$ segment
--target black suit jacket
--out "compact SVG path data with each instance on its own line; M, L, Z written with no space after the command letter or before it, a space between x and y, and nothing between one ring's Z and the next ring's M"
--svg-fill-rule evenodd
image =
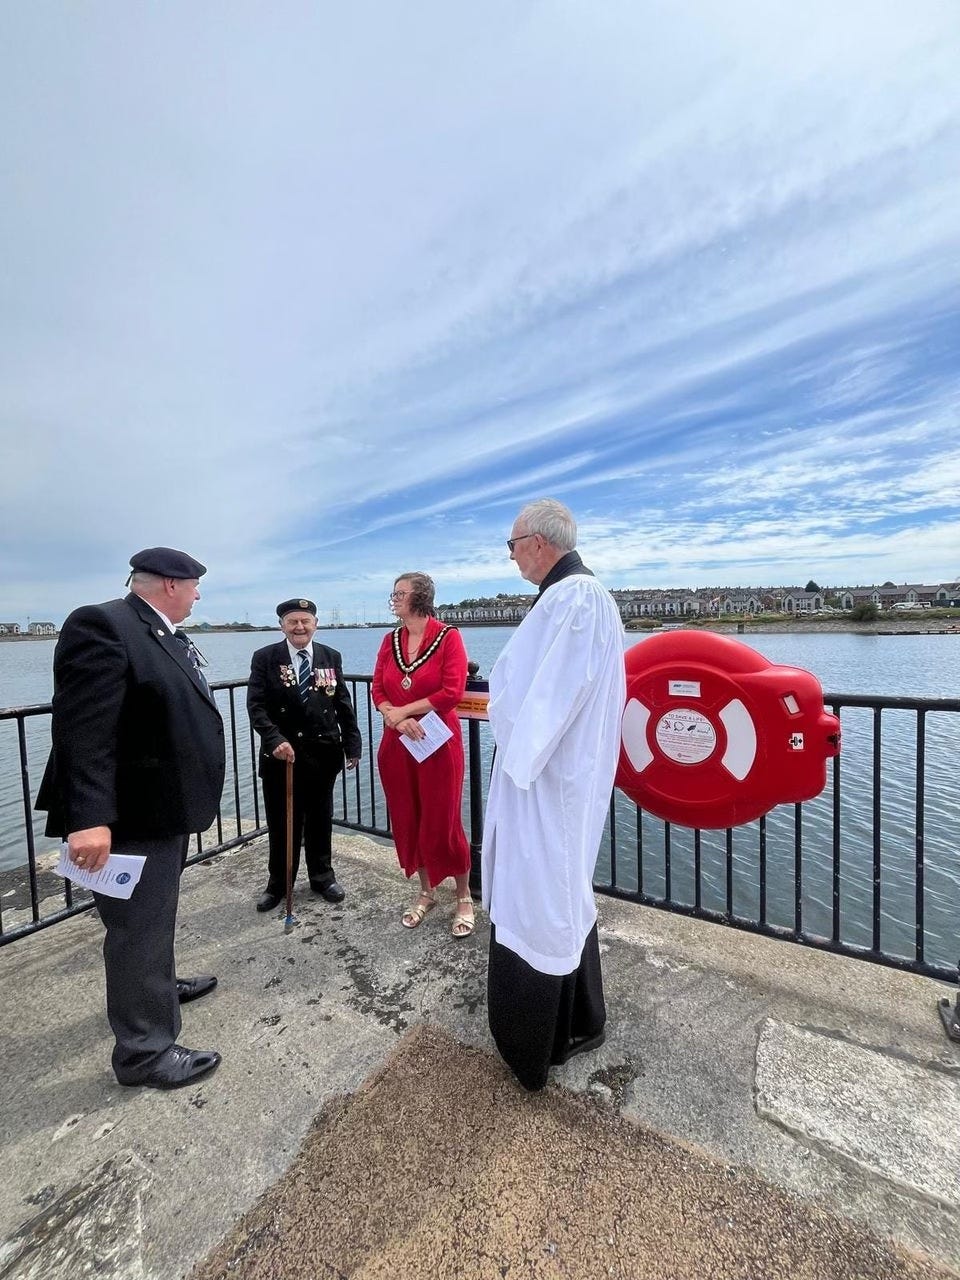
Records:
M174 638L157 613L134 593L124 598L79 608L66 619L55 652L51 753L35 807L48 811L47 834L55 836L106 824L121 837L163 837L205 830L216 816L224 782L225 760L222 719L213 698L197 676L182 644Z
M361 758L362 741L349 691L343 679L341 655L338 651L316 642L312 643L312 669L333 669L336 674L336 686L333 694L328 696L323 687L312 689L305 705L300 697L295 675L282 679L281 668L290 668L290 656L286 639L256 651L252 658L247 697L247 705L250 722L260 736L262 748L259 771L262 777L265 763L273 760L272 753L277 746L286 741L297 751L315 744L340 745L343 753L348 759Z

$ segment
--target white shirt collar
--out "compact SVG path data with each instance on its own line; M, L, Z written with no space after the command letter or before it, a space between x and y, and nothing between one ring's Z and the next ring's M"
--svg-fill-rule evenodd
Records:
M291 659L291 664L299 671L299 656L300 652L305 652L309 658L311 668L313 661L313 651L312 642L304 646L302 650L298 649L287 638L286 642Z
M170 635L175 635L176 628L167 616L148 601L142 597L138 597L153 610L169 630Z

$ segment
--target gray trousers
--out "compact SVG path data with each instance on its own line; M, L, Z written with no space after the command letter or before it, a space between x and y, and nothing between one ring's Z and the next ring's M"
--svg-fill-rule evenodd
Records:
M187 852L188 836L175 836L159 839L115 840L111 852L147 856L141 878L129 901L95 894L98 911L106 930L103 948L108 1019L117 1041L112 1058L114 1072L121 1082L131 1083L150 1070L158 1058L177 1040L181 1026L174 957L174 938L180 879Z

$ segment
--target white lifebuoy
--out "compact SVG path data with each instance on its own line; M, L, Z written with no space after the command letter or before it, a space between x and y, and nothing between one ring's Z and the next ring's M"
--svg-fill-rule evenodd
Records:
M622 743L633 768L638 775L651 763L654 757L647 741L646 728L650 714L649 709L636 699L629 699L626 705L622 720Z
M719 717L723 724L727 735L727 749L720 762L736 780L741 781L748 775L756 756L757 746L756 729L747 709L743 702L738 699L733 699L719 713Z
M712 757L719 737L708 716L696 708L676 707L662 715L656 725L655 738L659 751L674 764L691 765L703 764ZM725 730L726 748L720 762L736 781L742 781L748 774L756 757L757 747L756 728L744 703L738 699L732 699L717 714ZM637 698L629 698L622 717L622 744L632 767L639 776L654 760L656 756L650 745L647 732L651 714L650 709Z
M679 631L643 640L626 652L627 703L622 718L622 745L615 784L644 810L668 822L703 829L722 829L751 821L783 803L798 803L818 795L826 784L826 761L839 751L839 718L824 709L822 689L815 675L797 668L776 666L754 650L728 637L705 632Z

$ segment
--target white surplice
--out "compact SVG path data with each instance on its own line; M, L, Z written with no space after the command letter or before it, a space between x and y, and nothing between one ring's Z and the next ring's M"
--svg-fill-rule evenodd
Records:
M485 816L482 862L483 903L496 927L496 940L543 974L566 975L577 969L586 938L597 919L592 879L618 761L625 696L623 627L616 605L605 588L591 576L575 573L550 586L518 627L490 673L489 717L497 747Z

